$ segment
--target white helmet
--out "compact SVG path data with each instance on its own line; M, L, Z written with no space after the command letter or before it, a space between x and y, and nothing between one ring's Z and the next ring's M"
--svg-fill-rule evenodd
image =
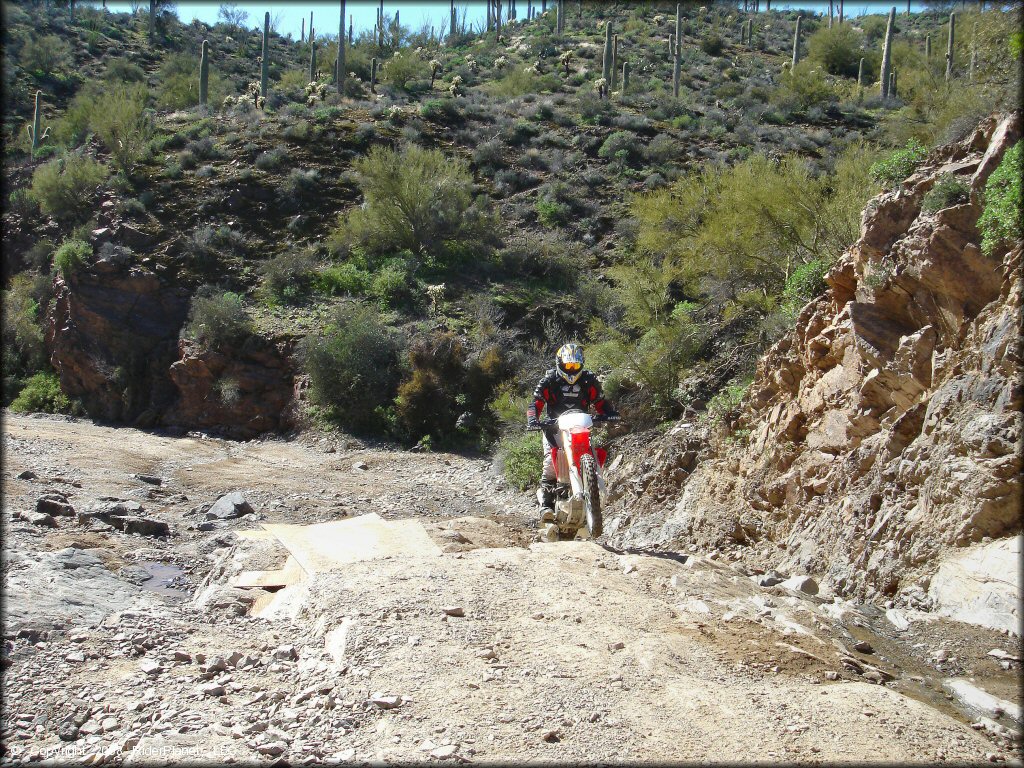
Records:
M556 354L556 368L558 375L570 384L574 384L579 378L583 371L584 359L583 349L579 344L569 343L562 346Z

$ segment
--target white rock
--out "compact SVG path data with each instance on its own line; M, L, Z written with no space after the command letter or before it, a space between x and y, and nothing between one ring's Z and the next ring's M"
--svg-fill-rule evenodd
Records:
M158 661L146 658L140 661L139 666L140 670L149 675L155 675L162 672L162 666Z
M816 595L819 590L818 584L813 579L808 576L794 576L782 582L781 586L788 589L810 595Z
M454 744L450 744L436 748L430 752L430 756L436 759L450 759L456 756L458 749L458 745Z
M1021 593L1018 566L1024 542L1024 537L1019 536L969 548L965 554L941 563L929 586L928 594L936 603L936 613L962 621L1017 634L1019 630Z
M886 619L899 631L904 631L910 627L910 621L903 612L895 608L886 609L885 615Z

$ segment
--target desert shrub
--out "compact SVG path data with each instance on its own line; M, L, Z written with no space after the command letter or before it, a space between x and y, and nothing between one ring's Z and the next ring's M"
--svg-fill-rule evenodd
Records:
M536 433L524 432L504 437L500 440L497 447L497 459L506 480L511 486L520 490L527 490L539 484L543 465L543 450L540 436Z
M54 251L53 262L54 270L60 273L66 279L84 265L93 253L91 245L81 240L75 239L67 239Z
M828 288L824 278L831 264L831 260L826 258L812 260L797 267L787 279L783 292L783 303L789 307L798 308L812 299L822 294Z
M547 227L551 228L566 225L571 219L571 209L566 205L555 200L542 198L538 198L535 204L535 208L539 222Z
M712 397L707 406L707 415L713 422L725 423L737 416L741 404L749 389L750 381L736 382L723 387L717 394Z
M1018 141L1004 156L999 165L986 182L984 197L984 210L977 224L982 234L982 251L987 255L992 255L1001 244L1020 239L1024 230L1024 214L1022 214L1022 184L1021 180L1024 169L1021 153L1021 142Z
M381 309L396 309L405 308L412 309L415 305L415 283L412 277L410 266L406 259L394 258L388 260L370 275L366 289L366 293L376 299Z
M398 345L390 332L371 309L357 304L348 304L339 309L333 321L322 334L308 336L299 346L304 368L310 379L310 394L313 402L327 409L329 417L352 431L370 431L379 426L382 418L378 410L390 404L395 395L400 376Z
M106 69L103 76L105 80L116 83L134 83L145 82L146 78L146 73L140 66L123 58L116 58L108 61Z
M207 225L199 227L183 239L183 251L187 259L200 271L214 271L220 269L226 257L243 254L246 245L244 235L226 226L216 228Z
M239 344L252 334L252 326L244 307L242 297L232 292L223 292L211 287L204 287L193 297L187 321L182 330L183 336L194 340L206 349L216 350Z
M25 273L13 276L9 288L3 291L2 318L3 364L3 403L8 404L22 385L22 377L40 369L45 365L46 356L40 319L42 311L41 300L45 301L35 279Z
M330 266L320 271L314 279L315 288L322 293L341 296L358 296L365 293L370 283L371 276L368 271L351 262Z
M145 153L153 129L151 117L146 110L147 91L144 85L115 86L106 90L97 99L90 118L90 127L106 148L116 168L127 174L131 173Z
M598 152L599 157L607 159L616 159L626 163L635 162L639 157L638 143L635 134L625 131L611 133L601 146Z
M557 89L558 85L557 79L550 75L541 75L520 67L514 67L501 77L486 84L484 88L487 92L496 97L510 99Z
M364 205L350 213L342 225L348 227L352 237L374 252L383 253L408 250L419 256L440 257L445 251L447 242L467 240L482 234L483 217L472 210L472 176L466 163L460 159L447 157L440 151L407 144L398 150L376 146L354 163L358 183L364 197Z
M426 63L411 51L399 51L390 59L384 62L382 80L401 90L407 90L413 82L429 77L429 72Z
M860 58L867 57L866 67L873 55L861 49L863 34L851 24L835 25L831 28L821 27L808 38L808 58L822 66L831 74L847 77L857 77Z
M264 152L257 156L254 163L257 169L265 171L275 170L280 167L287 158L287 152L283 148L277 147Z
M829 82L819 64L809 60L803 60L791 71L787 71L781 76L779 86L771 95L772 103L789 112L805 112L816 107L823 108L838 101L838 95Z
M677 158L680 154L681 148L678 142L667 134L660 133L652 139L643 150L644 156L647 162L656 165L667 163Z
M917 139L910 139L904 148L896 150L886 157L871 165L870 170L871 175L875 180L889 185L901 183L914 172L927 155L927 150Z
M409 350L410 377L399 386L395 404L396 419L405 433L415 441L426 435L441 441L454 433L458 407L459 383L463 379L466 352L458 338L450 333L443 333L430 337L419 337Z
M30 195L39 205L44 213L58 219L77 219L91 212L100 186L107 178L109 171L106 166L90 157L70 152L65 156L40 165L33 173Z
M10 405L12 411L23 413L34 412L59 413L69 412L71 407L70 401L60 388L60 383L55 373L41 372L32 376L26 381L25 386Z
M261 265L262 287L268 297L273 301L292 303L299 301L313 286L317 261L309 251L295 251L280 254L266 261Z
M21 65L29 72L45 75L49 75L71 62L71 50L69 45L59 37L55 35L46 35L39 37L34 36L21 48L20 57Z
M428 120L443 124L452 124L460 121L462 117L454 100L452 99L430 99L423 103L420 109L421 116Z
M946 173L941 176L934 185L924 196L922 200L922 210L926 212L935 212L942 209L967 202L969 198L969 189L963 181L952 174Z
M700 47L703 52L711 56L720 56L724 48L724 43L722 39L719 35L713 33L701 37Z
M506 164L503 158L503 152L504 144L498 140L495 139L483 142L477 145L473 153L473 161L481 169L493 171L504 168Z
M285 178L279 191L279 198L286 202L292 207L311 197L317 190L318 171L314 168L305 169L299 168L293 168Z

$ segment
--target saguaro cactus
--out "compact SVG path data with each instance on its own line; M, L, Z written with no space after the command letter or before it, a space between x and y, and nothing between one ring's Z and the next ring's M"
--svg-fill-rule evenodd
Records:
M602 66L602 77L606 82L610 83L611 79L611 72L613 51L612 30L612 24L610 20L605 23L605 33L604 52Z
M336 81L338 94L342 95L344 91L345 71L345 0L340 0L340 10L339 31L338 50L336 66Z
M618 72L618 59L619 35L615 34L613 37L612 53L611 70L611 81L610 86L611 90L615 90L617 86Z
M677 3L676 8L675 33L673 48L673 94L678 99L680 91L681 63L681 37L682 33L681 12L681 5Z
M348 39L348 44L350 47L353 45L354 37L354 31L353 14L349 14Z
M305 43L305 18L303 17L301 25L300 38L300 43Z
M890 11L885 35L880 75L880 94L884 98L889 97L889 84L891 68L891 54L896 12L895 6L893 6Z
M946 57L946 67L945 78L947 82L952 79L953 71L953 56L955 41L955 34L956 12L950 13L949 22L948 39Z
M375 94L375 88L377 76L378 62L377 57L371 58L370 91Z
M802 27L803 16L798 14L794 33L791 72L795 71L795 69L800 59L799 50L800 38Z
M263 99L266 99L268 95L269 77L269 44L270 12L265 13L262 47L260 90L260 94Z
M672 61L673 59L675 48L675 37L673 33L669 33L668 46L669 60Z
M157 0L149 0L148 34L149 41L152 43L154 41L155 33L155 18L156 14Z
M624 97L629 89L629 82L630 66L628 61L624 61L622 67L622 81L621 92Z
M199 105L207 105L208 97L209 67L209 45L207 40L203 40L201 50L199 81Z
M565 14L564 0L557 0L556 9L556 34L560 35L564 34Z
M747 23L747 43L748 47L753 48L753 40L752 42L753 34L753 19L749 19Z
M897 74L895 69L890 73L889 94L890 98L895 98L897 95Z
M314 82L316 79L317 66L316 43L315 39L311 44L311 51L309 67L309 82Z
M741 25L741 45L747 44L746 37L747 25L744 21Z
M456 34L456 25L457 17L456 13L455 0L450 0L450 35L454 37Z
M863 87L864 83L864 66L865 60L862 56L859 61L858 74L857 79L857 83L859 87Z
M970 60L969 67L969 80L972 84L975 79L975 73L977 62L977 48L978 26L976 21L973 26L973 32L972 36Z
M925 41L925 52L926 60L930 60L932 54L931 35L927 35Z
M838 7L838 24L842 26L844 19L844 0L839 0Z
M34 159L41 142L46 139L49 133L49 127L45 128L41 134L41 127L42 112L41 107L41 91L38 89L35 95L33 120L31 126L25 126L31 141L31 154Z

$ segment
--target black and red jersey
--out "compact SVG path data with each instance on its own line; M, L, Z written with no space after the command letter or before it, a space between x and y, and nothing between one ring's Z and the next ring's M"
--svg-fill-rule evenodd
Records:
M556 418L570 409L578 409L586 412L592 405L599 416L613 413L611 406L604 398L599 381L591 371L584 370L575 383L570 384L557 374L556 369L549 369L539 383L533 392L533 399L527 410L527 421L538 418L546 405L549 418Z

